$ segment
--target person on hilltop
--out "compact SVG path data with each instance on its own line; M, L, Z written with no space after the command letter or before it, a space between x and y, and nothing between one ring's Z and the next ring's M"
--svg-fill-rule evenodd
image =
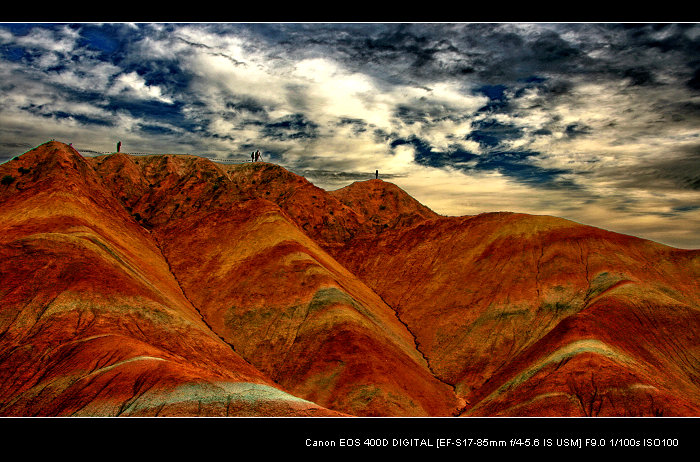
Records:
M375 170L375 179L378 179L378 170Z
M256 150L255 155L255 161L262 161L262 156L259 150Z
M251 162L254 162L255 160L255 153L253 150L251 153Z
M117 152L120 152L121 144L122 144L120 140L117 144Z

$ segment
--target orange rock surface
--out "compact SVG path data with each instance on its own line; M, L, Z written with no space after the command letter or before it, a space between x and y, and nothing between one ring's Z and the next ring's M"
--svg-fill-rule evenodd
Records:
M700 408L698 353L700 326L700 252L674 249L649 241L601 230L558 218L505 213L456 218L442 218L421 223L414 227L356 239L337 252L336 258L382 296L416 336L418 346L441 379L456 386L457 394L469 403L463 415L698 415Z
M391 183L369 179L329 193L279 166L267 163L218 164L197 156L114 154L90 158L61 143L48 142L0 166L0 177L11 176L0 187L0 416L54 415L477 416L551 415L556 416L700 415L700 251L681 250L553 217L500 213L442 218Z

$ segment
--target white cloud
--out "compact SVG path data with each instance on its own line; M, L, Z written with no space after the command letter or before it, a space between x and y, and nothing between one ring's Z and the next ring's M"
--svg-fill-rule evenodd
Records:
M57 30L53 30L36 27L30 30L28 34L16 37L15 42L20 46L53 52L70 53L75 47L79 37L78 32L71 30L67 25Z
M54 83L82 91L108 92L113 79L121 70L119 67L109 63L87 60L68 67L58 72L47 72L45 81L49 83Z
M150 100L151 99L171 104L173 100L167 96L163 95L160 87L156 85L147 85L144 78L140 76L135 71L125 74L121 74L115 78L113 84L107 91L107 95L118 95L125 94L133 98Z

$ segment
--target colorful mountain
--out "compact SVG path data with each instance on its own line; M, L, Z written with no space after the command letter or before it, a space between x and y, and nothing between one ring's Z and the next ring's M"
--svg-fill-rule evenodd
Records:
M696 416L700 414L700 251L679 249L554 217L509 213L456 217L439 216L392 183L376 180L360 181L336 191L324 191L300 176L272 163L218 164L202 157L175 155L133 156L119 153L87 158L65 144L50 141L0 166L0 416L133 415L250 416Z

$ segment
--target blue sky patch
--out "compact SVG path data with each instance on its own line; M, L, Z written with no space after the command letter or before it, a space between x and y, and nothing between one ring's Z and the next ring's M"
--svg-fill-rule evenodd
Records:
M113 53L119 49L121 45L120 41L116 38L113 37L103 28L92 27L86 26L83 30L81 35L82 39L80 43L89 47L107 54Z

